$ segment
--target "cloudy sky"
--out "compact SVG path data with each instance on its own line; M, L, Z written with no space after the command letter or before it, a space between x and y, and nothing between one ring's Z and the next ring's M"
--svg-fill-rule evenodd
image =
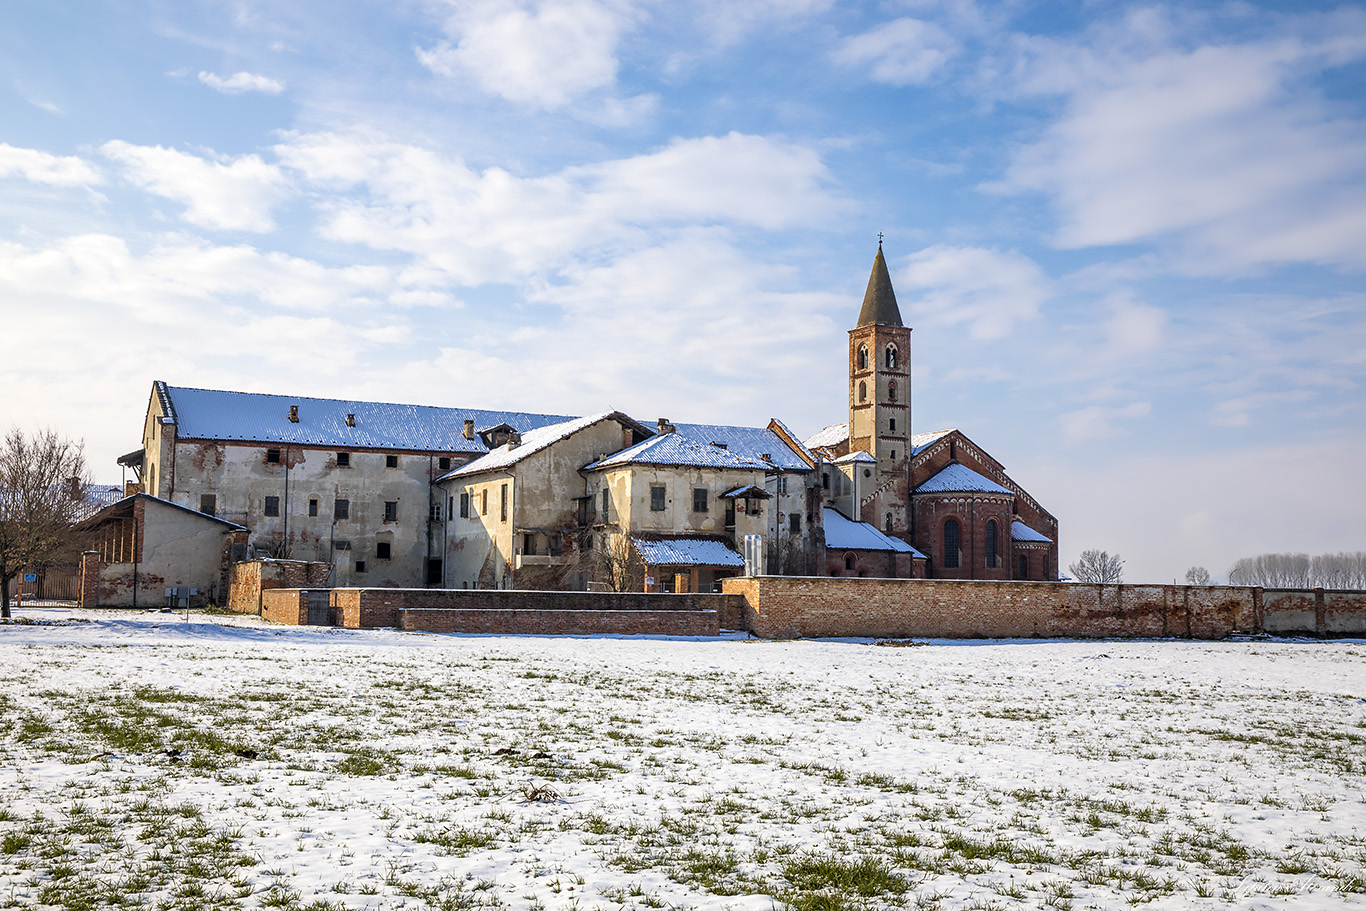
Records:
M1366 11L1354 4L1028 2L767 0L389 0L370 2L119 0L83 3L10 0L0 37L0 423L82 435L99 479L119 480L115 457L136 447L152 379L202 387L579 414L616 407L643 419L750 424L778 416L803 435L845 418L845 334L854 322L880 233L914 346L914 430L960 427L1060 518L1064 565L1088 547L1122 554L1128 581L1168 581L1198 563L1220 578L1240 555L1366 549Z

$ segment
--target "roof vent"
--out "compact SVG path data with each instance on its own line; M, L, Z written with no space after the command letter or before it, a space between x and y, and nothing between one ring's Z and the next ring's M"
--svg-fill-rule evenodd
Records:
M724 450L728 450L728 443L717 441L711 441L711 445Z
M657 433L661 435L675 432L674 426L669 422L667 418L662 417L657 420Z
M463 437L468 440L473 440L474 436L474 423L473 419L465 419L463 427Z
M771 453L762 453L760 456L761 459L766 462L771 462L773 461Z
M299 407L296 403L292 405L290 405L289 420L294 423L299 423Z
M356 427L355 413L348 413L345 420L346 426L351 427Z

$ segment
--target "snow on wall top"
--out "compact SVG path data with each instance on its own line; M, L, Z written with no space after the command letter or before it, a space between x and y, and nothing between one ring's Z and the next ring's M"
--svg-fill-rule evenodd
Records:
M1004 487L959 463L952 463L915 488L915 493L947 492L975 492L1014 495L1014 492Z
M642 539L633 537L632 542L645 563L650 566L715 566L742 567L744 563L743 557L720 541L709 539L683 538Z
M505 444L490 451L485 455L442 476L438 480L496 470L508 467L535 453L545 449L557 442L613 416L617 412L604 412L599 414L534 428L521 434L521 443L515 447Z
M1012 540L1019 541L1030 541L1047 542L1051 543L1051 539L1037 532L1019 520L1013 520L1011 528L1011 534Z
M180 439L292 443L352 449L399 449L445 452L486 452L480 439L468 440L463 437L464 421L471 418L477 428L506 423L522 432L571 419L567 416L383 403L173 387L157 383L173 407ZM291 405L298 405L298 423L290 421ZM347 414L355 415L355 426L347 426Z
M912 455L917 454L927 447L943 437L953 432L953 429L949 429L912 435L911 439Z
M729 449L698 441L678 432L655 436L587 466L586 471L632 464L648 464L722 468L734 468L767 471L770 466L758 458L736 453Z
M675 433L704 444L723 443L731 453L763 462L762 455L768 454L772 461L764 464L786 471L810 471L810 466L782 440L779 435L765 427L750 427L703 424L676 424Z
M849 426L847 422L829 425L803 441L804 445L809 449L833 447L845 442L849 437Z
M924 555L905 542L885 535L869 523L851 521L833 508L825 507L823 513L826 548L840 550L877 550L910 553L915 557L924 558Z

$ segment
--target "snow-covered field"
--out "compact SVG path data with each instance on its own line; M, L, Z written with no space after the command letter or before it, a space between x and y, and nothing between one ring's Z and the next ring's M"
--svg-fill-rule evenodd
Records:
M879 645L869 642L468 637L276 627L238 616L24 609L0 635L0 906L199 908L484 908L526 911L655 908L822 911L865 908L1366 908L1366 642L1012 642Z

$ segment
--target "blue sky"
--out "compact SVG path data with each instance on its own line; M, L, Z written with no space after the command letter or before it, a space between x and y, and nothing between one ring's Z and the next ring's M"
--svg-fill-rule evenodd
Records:
M1220 578L1236 558L1266 551L1366 550L1366 287L1366 11L1354 5L897 2L564 0L480 2L123 2L59 4L12 0L0 29L0 298L4 305L0 424L51 425L84 439L98 477L118 479L117 455L136 448L150 383L579 414L615 407L647 420L753 424L777 416L803 435L845 418L844 350L881 231L904 319L914 328L914 431L962 428L1060 519L1063 564L1092 546L1123 555L1127 581L1168 581L1198 563Z

